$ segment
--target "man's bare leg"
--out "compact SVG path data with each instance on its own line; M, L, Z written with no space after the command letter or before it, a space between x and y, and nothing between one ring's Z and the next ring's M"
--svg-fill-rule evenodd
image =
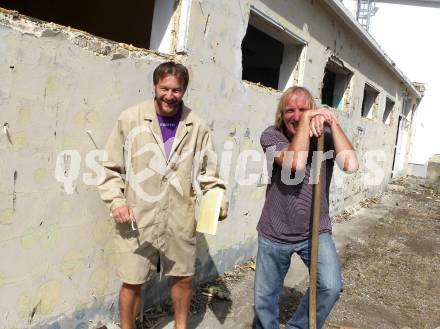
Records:
M173 303L174 309L175 325L175 329L187 329L187 325L188 313L191 299L192 291L192 284L193 276L188 277L173 277L171 291L171 295Z
M119 299L119 309L120 325L121 329L133 329L136 314L137 314L140 303L141 287L143 285L135 285L123 283L120 290Z
M135 304L133 308L133 320L134 318L135 320L138 315L140 311L141 299L141 294L139 294L139 298L136 298Z

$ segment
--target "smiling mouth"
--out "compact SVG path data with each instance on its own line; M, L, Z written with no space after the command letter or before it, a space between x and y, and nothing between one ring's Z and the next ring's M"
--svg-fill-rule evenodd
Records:
M168 101L162 100L163 103L169 105L167 106L172 106L176 105L177 102L175 101Z

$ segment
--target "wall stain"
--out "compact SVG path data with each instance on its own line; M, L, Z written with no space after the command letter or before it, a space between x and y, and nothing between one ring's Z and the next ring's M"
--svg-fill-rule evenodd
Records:
M13 176L13 185L12 202L12 206L13 212L15 212L16 198L16 185L18 174L17 170L15 170Z
M4 209L0 214L0 224L6 225L11 224L13 220L14 210L11 208L6 208L8 209Z

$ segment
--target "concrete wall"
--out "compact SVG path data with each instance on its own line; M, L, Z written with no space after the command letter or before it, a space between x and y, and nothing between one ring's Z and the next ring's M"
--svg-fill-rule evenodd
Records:
M408 163L409 170L408 175L411 175L422 178L426 178L427 174L427 164L420 164L412 163Z
M429 184L436 187L438 190L440 187L440 154L434 154L428 161L426 175L426 179L428 183Z
M337 169L332 187L331 210L334 214L384 187L391 173L397 121L403 94L407 92L399 81L328 9L313 1L248 1L224 2L206 0L202 1L182 1L176 10L189 10L189 23L181 22L174 34L183 37L171 43L179 47L179 55L165 55L96 38L76 30L34 21L7 11L0 12L0 124L7 124L8 134L1 135L0 146L0 247L2 251L0 273L0 328L80 328L116 319L119 282L112 269L112 245L109 239L112 222L94 187L84 182L83 174L93 173L85 164L85 158L89 151L102 147L120 111L129 106L152 96L152 72L158 63L173 58L189 66L192 78L184 101L212 127L216 149L221 151L225 142L232 142L232 162L227 190L231 200L229 220L221 223L217 237L199 235L198 280L215 275L256 255L256 226L264 200L265 185L258 179L247 187L236 180L236 168L240 166L239 154L246 150L259 150L262 158L248 162L248 171L260 177L264 166L259 140L262 130L273 122L274 112L281 92L241 80L241 43L246 31L251 5L307 42L300 59L297 75L300 84L307 86L318 100L326 62L329 56L335 55L354 73L345 110L336 112L342 126L358 151L361 165L359 173L344 177ZM65 150L77 150L81 158L78 176L73 183L73 194L68 194L62 183L55 179L55 165L59 154ZM381 92L374 119L360 118L363 88L366 81ZM384 150L384 161L375 165L383 169L384 179L374 186L365 185L375 177L363 177L370 171L365 160L367 150ZM149 283L148 297L151 302L167 295L166 283ZM389 126L381 123L387 94L397 103Z

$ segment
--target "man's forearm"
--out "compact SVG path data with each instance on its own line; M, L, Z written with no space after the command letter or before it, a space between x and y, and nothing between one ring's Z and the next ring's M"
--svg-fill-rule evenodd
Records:
M356 154L353 147L351 143L343 131L339 124L335 121L331 126L332 135L335 151L336 160L341 169L348 172L355 172L358 168L358 163Z
M293 171L301 170L305 170L307 159L310 143L310 136L309 132L310 118L304 114L300 122L289 146L287 151L289 152L292 159L291 167Z

